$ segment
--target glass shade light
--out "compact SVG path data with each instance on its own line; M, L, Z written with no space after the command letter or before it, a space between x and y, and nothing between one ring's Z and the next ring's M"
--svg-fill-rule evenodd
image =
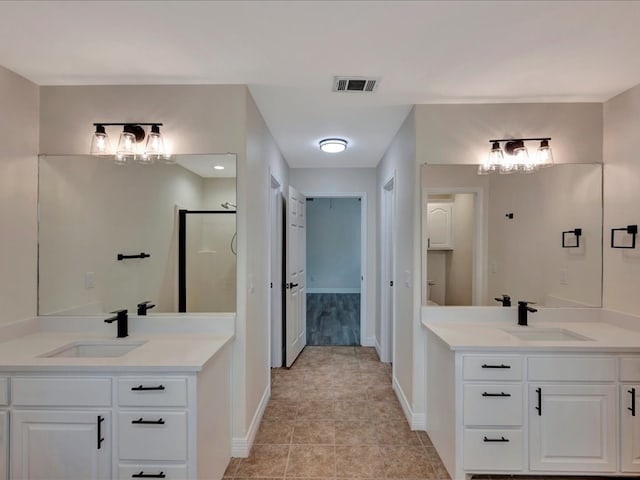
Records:
M105 129L104 125L96 125L96 130L92 137L90 152L91 155L100 156L107 156L112 154L110 141Z
M544 167L553 166L554 162L552 151L549 145L549 141L546 139L541 141L540 145L537 150L536 155L536 164L540 167Z
M348 142L346 140L338 138L327 138L329 139L324 139L319 142L319 146L322 151L326 153L339 153L345 150L347 147Z
M131 126L125 125L119 139L118 145L116 151L116 163L121 164L127 163L129 159L134 160L136 153L136 137Z
M504 159L504 155L499 143L500 142L493 142L492 147L484 164L480 164L478 171L478 174L482 175L486 175L494 171L498 170L503 163Z
M159 125L152 125L149 133L147 139L145 150L145 154L152 163L154 159L159 159L165 153L164 144L162 136L160 132Z

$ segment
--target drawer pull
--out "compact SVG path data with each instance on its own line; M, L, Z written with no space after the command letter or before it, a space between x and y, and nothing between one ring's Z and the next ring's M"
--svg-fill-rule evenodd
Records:
M510 365L506 365L502 364L498 365L483 364L481 367L481 368L486 369L510 369L511 367Z
M493 393L483 392L482 395L482 397L511 397L511 394L506 393L502 392L498 393Z
M131 391L161 391L165 390L165 389L164 385L160 385L152 387L146 387L142 385L138 385L140 386L133 387L132 386Z
M141 417L140 419L134 420L131 421L132 424L149 424L164 425L165 421L161 418L157 420L145 420Z
M106 440L102 436L102 422L104 421L104 417L103 417L99 415L97 417L97 449L101 449L101 445L104 440Z
M636 415L636 389L634 388L630 388L632 389L627 391L631 396L631 407L627 407L628 410L631 411L631 415L634 416Z
M483 440L485 442L504 443L509 442L509 439L508 439L503 436L502 436L499 438L489 438L485 436Z
M157 474L145 474L144 471L140 471L139 473L131 475L131 478L166 478L166 476L163 471Z
M541 388L537 388L536 390L537 396L537 405L535 408L538 412L538 416L541 416L542 414L542 395Z

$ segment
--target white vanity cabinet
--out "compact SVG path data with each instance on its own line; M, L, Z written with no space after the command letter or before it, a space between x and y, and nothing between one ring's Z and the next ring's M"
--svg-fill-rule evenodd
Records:
M519 351L515 349L497 353L478 347L471 351L453 349L438 336L428 331L426 347L427 394L426 399L427 432L453 479L470 479L472 475L563 475L599 474L637 477L640 467L640 356L607 352Z
M592 355L570 356L541 355L528 357L529 439L529 469L535 471L572 472L615 472L617 468L617 407L616 403L617 361L615 357Z
M0 377L0 480L7 480L8 476L8 471L9 431L9 417L7 409L9 397L8 378L4 377Z
M427 244L429 250L449 250L453 249L453 203L427 203Z
M620 435L621 443L620 447L621 455L621 471L627 473L640 473L640 357L622 357L620 363L620 380L621 382L619 391L620 403L620 422L621 430Z

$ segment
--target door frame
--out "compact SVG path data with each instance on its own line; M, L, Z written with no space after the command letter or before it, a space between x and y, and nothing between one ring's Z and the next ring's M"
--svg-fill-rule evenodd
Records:
M368 298L367 293L367 235L367 192L314 192L304 191L303 194L308 198L360 198L361 208L360 207L361 223L361 251L360 268L361 272L360 291L360 346L367 346L365 341L368 324L367 319L367 302Z
M422 260L422 282L421 289L422 305L427 307L427 262L425 234L427 229L426 220L426 207L429 195L458 194L474 194L474 232L472 262L472 306L478 306L483 305L488 286L487 270L486 266L488 253L487 248L487 209L484 189L480 187L423 187L422 192L420 216L421 220L421 238L420 245Z
M395 334L395 302L395 288L390 288L390 295L384 294L387 282L394 281L396 262L395 258L396 232L394 226L396 219L397 192L396 185L396 171L383 182L381 190L380 248L380 343L377 347L381 362L395 364L395 349L393 345ZM390 231L389 237L385 236L385 228ZM391 303L390 309L388 303Z
M284 297L284 223L284 203L282 182L270 172L269 179L269 249L268 276L271 286L268 300L269 324L269 360L272 368L281 368L284 363Z

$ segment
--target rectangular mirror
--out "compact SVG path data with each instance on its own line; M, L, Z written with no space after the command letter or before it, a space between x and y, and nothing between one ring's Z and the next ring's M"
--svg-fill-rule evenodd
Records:
M477 165L423 165L421 172L422 198L422 304L435 306L460 305L500 305L496 299L505 294L510 296L513 303L519 300L531 301L543 306L601 307L602 293L602 164L558 164L532 173L477 175Z
M168 312L235 312L236 305L236 154L211 154L207 155L175 155L176 164L157 163L150 165L116 165L107 157L81 156L40 156L39 161L39 269L38 306L40 315L76 315L99 314L125 308L135 315L139 303L148 301L154 306L148 314Z

